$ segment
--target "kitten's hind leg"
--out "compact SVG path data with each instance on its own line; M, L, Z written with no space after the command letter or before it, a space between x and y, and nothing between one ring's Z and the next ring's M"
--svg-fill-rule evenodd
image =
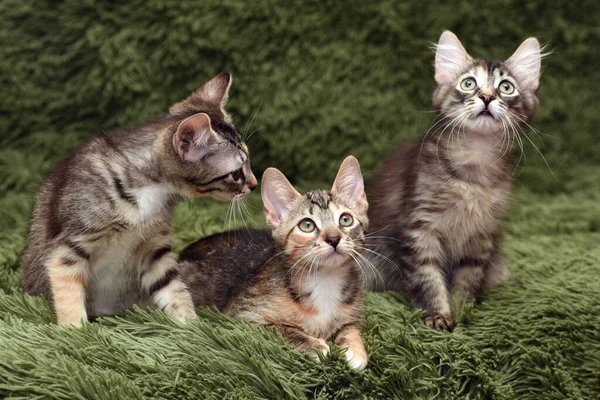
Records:
M314 356L318 361L317 352L327 356L329 348L325 340L313 337L296 327L288 325L274 325L278 331L297 351L310 354Z
M141 275L141 281L142 287L150 296L154 304L178 320L191 319L197 318L192 301L191 295L187 287L182 281L179 275L179 268L171 249L170 245L163 245L153 250L150 254L148 262L144 266Z
M53 305L57 318L58 324L68 324L79 327L83 322L87 321L86 302L86 288L89 270L88 271L90 255L81 245L74 243L70 243L60 247L52 256L46 267L51 287Z
M337 332L335 343L346 350L346 358L349 365L353 368L359 370L363 370L367 365L367 353L364 344L360 335L360 323L358 322L345 325Z

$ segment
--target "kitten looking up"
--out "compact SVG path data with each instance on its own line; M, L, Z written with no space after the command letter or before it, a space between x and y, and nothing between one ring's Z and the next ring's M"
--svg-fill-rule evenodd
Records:
M188 246L181 255L181 274L191 293L195 306L215 306L230 315L237 316L256 324L273 326L299 351L311 353L328 352L327 338L335 334L337 344L346 349L346 358L353 368L362 369L366 366L367 356L360 334L363 288L362 272L356 260L361 258L367 224L367 204L360 167L356 159L351 156L344 160L331 190L316 190L300 195L277 169L270 168L263 174L262 193L265 216L273 231L257 230L218 234L201 240Z
M508 276L499 249L501 223L510 195L511 178L510 149L513 142L518 139L518 127L533 118L538 104L536 93L539 82L542 55L536 38L526 39L512 56L504 62L473 59L453 33L446 31L440 36L435 59L435 78L437 85L432 99L438 115L428 133L419 141L401 146L387 162L369 190L372 204L369 215L373 232L383 238L377 249L392 261L377 256L372 258L381 275L371 275L369 282L370 288L403 291L409 295L414 306L425 310L424 319L427 325L436 329L453 330L454 324L450 307L451 296L456 292L466 301L476 298L484 288L495 287Z
M59 323L78 326L90 316L122 313L133 305L156 305L178 319L196 317L190 294L178 275L178 265L171 250L171 226L173 209L176 198L208 196L220 200L239 199L247 195L257 184L250 167L248 150L224 109L231 80L229 73L222 73L212 79L185 100L172 106L168 116L132 129L114 131L94 137L78 149L71 157L59 164L41 186L34 210L27 248L24 255L22 286L29 294L46 296L51 301Z

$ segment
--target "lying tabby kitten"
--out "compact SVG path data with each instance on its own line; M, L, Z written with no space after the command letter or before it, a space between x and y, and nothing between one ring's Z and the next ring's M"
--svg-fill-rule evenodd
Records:
M320 352L327 353L329 348L325 340L335 333L337 344L346 349L347 362L356 369L363 369L367 363L367 356L360 334L362 308L363 282L356 259L364 243L364 233L368 223L366 214L368 206L359 165L356 159L350 155L342 164L331 191L321 190L311 191L302 196L293 188L282 173L270 167L263 175L262 190L265 216L273 231L256 230L217 234L194 243L184 250L181 256L181 276L190 289L195 306L215 306L227 313L261 325L272 325L299 351L313 353Z
M494 287L506 278L507 272L499 250L500 226L510 194L511 179L510 148L518 133L519 125L525 124L534 116L538 102L536 95L540 74L541 55L538 41L534 38L527 39L506 62L472 59L454 34L446 31L440 37L435 60L435 78L437 85L432 101L439 114L430 132L417 142L401 146L386 164L369 191L373 203L369 214L372 232L388 240L378 249L393 262L375 255L372 261L378 264L379 275L370 277L369 287L407 291L414 306L425 309L424 319L427 325L436 329L452 330L454 326L450 305L451 296L458 292L464 301L476 298L484 288ZM380 285L381 276L385 285Z
M222 200L244 198L257 184L250 168L248 150L223 108L231 82L230 74L224 73L212 79L185 100L174 105L167 116L133 129L116 131L94 137L54 170L42 185L37 200L27 247L23 260L23 288L30 294L43 295L52 301L59 323L79 326L89 316L121 313L135 304L142 306L153 304L179 319L196 317L189 292L178 276L178 265L171 250L171 225L174 202L180 196L194 197L207 196Z

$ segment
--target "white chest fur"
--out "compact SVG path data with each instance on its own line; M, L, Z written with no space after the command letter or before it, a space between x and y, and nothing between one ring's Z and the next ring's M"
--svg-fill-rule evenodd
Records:
M334 319L339 312L339 308L343 298L342 290L345 282L345 276L340 270L333 269L331 270L319 271L316 278L310 280L311 288L311 293L309 297L308 302L317 312L315 319L320 323L326 324L330 321Z
M152 184L137 189L135 193L136 201L138 205L140 222L144 222L149 220L164 210L173 194L173 188L163 184Z

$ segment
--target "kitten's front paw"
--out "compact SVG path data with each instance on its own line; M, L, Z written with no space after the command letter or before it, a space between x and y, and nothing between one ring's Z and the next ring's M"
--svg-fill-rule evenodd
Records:
M323 357L327 356L330 350L329 346L328 345L325 340L321 339L315 339L314 343L310 352L313 357L317 362L320 361L319 357L319 353Z
M357 351L355 352L352 348L348 348L345 353L347 361L350 367L359 371L363 370L367 365L367 354L363 351Z
M198 317L193 308L181 307L183 308L178 308L173 310L170 312L171 316L181 322L185 322L187 320L194 320L198 318Z
M444 330L449 332L453 331L455 324L453 320L451 315L447 314L437 314L433 315L428 315L424 317L424 321L426 325L433 329L440 330Z

